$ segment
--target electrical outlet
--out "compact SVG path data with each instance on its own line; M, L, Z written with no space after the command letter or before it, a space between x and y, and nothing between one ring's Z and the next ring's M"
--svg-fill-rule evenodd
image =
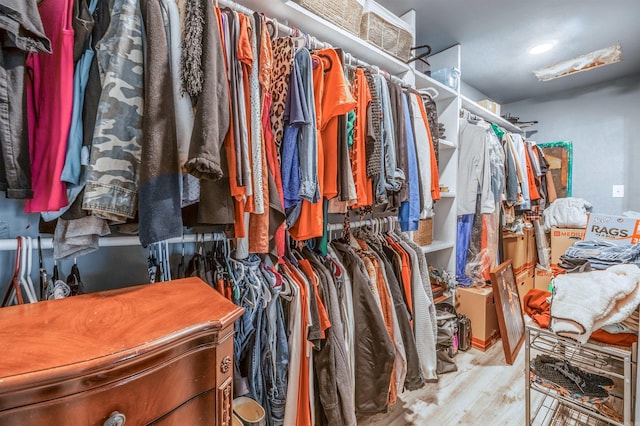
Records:
M612 188L612 197L617 198L623 198L624 196L624 185L613 185Z

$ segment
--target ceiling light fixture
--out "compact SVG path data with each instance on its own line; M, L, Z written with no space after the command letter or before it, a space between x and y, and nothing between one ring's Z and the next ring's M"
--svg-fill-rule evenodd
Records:
M602 66L619 62L622 60L621 53L621 48L620 43L606 48L599 50L550 66L538 69L533 71L539 81L546 81L588 70L597 68Z
M528 52L529 54L536 55L544 53L550 50L555 46L556 42L557 41L548 41L550 42L545 42L534 46L529 49Z

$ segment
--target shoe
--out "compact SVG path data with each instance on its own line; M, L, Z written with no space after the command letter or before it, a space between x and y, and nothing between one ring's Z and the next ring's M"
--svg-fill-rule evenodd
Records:
M561 362L566 364L568 369L574 373L580 375L584 380L586 382L592 383L603 388L608 391L612 390L615 386L615 385L612 379L608 377L592 373L590 373L572 365L566 361L561 360L550 356L542 354L538 356L541 358L541 362L545 362L556 363Z
M233 399L233 411L244 426L266 426L265 415L265 410L258 402L251 398L243 396Z
M588 403L604 402L608 400L609 394L605 389L591 382L586 381L581 375L575 373L568 368L569 364L563 361L553 362L544 362L550 359L538 356L530 364L530 380L542 386L556 391L562 395Z

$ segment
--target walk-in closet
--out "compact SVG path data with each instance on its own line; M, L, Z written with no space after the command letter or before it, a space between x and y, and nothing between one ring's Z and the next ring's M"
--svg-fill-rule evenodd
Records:
M418 2L405 0L0 0L0 291L0 426L185 426L634 425L640 409L637 402L640 277L640 141L636 128L640 111L640 5L636 1L515 3L504 0Z

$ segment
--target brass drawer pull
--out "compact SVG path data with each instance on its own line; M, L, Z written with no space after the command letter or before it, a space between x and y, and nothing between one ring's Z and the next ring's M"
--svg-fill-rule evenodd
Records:
M116 411L114 411L110 416L104 423L103 426L123 426L126 422L126 416L123 414Z
M221 373L225 374L229 371L231 364L231 359L229 356L225 356L221 362L220 369Z

